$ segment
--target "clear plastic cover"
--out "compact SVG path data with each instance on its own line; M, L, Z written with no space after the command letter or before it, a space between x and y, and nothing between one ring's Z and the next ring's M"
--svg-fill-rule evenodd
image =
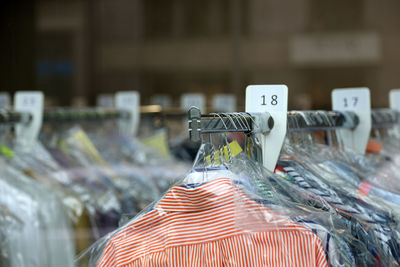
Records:
M176 176L186 172L189 166L176 161L164 159L142 145L139 141L116 134L112 123L104 123L104 129L98 126L98 121L95 128L92 123L84 124L90 133L72 123L57 123L44 125L41 135L41 142L37 142L30 152L12 151L12 139L8 136L9 128L5 130L2 140L11 149L2 148L0 183L2 183L0 197L0 236L3 237L0 243L0 262L7 266L87 266L88 262L84 260L74 264L74 256L85 250L96 240L117 228L121 217L133 217L161 195L175 180ZM11 222L3 227L6 222Z
M327 266L326 258L320 238L310 230L278 211L270 208L262 202L262 198L253 189L257 184L253 179L254 171L248 164L248 158L235 160L234 166L239 167L240 172L231 171L228 165L210 168L194 168L183 180L171 187L163 197L151 207L132 220L112 235L109 239L105 239L92 250L93 262L98 266L152 266L165 264L175 266L221 266L227 264L232 264L238 266L278 266L282 264L289 266ZM258 178L261 173L257 172Z
M219 157L217 165L215 157L211 161L205 156L220 149L213 144L207 144L202 146L193 169L179 182L170 188L162 198L133 219L127 222L118 230L97 242L87 253L91 257L90 266L154 266L158 264L167 264L179 266L217 266L229 263L238 266L369 266L377 263L377 259L369 250L366 243L358 240L368 233L363 227L358 228L343 218L325 201L320 197L295 186L289 182L270 173L257 163L242 153L234 158Z
M376 171L367 171L372 167L366 168L362 166L367 162L373 166L382 166L382 161L378 158L369 158L340 150L340 144L331 141L335 139L334 132L327 133L324 138L318 138L315 133L290 133L281 160L278 164L282 167L282 172L289 177L293 184L312 192L324 199L333 206L336 211L360 225L365 232L365 243L368 249L383 266L399 266L398 221L396 203L376 193L392 194L391 193L364 183L365 178ZM330 147L318 144L318 140L329 141Z
M4 252L9 251L4 258L10 264L4 266L74 266L73 257L75 250L71 229L61 204L58 200L56 196L35 182L26 177L21 173L0 161L1 176L0 183L0 204L3 213L9 214L18 227L14 228L15 225L11 224L2 229Z

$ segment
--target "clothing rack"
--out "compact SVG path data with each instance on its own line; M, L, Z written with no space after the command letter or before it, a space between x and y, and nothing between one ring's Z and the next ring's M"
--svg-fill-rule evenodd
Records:
M249 133L254 131L257 126L255 122L257 114L253 114L241 112L235 113L212 113L208 115L202 115L197 108L191 108L188 113L190 135L192 139L200 140L200 134L224 132L240 132ZM291 132L321 130L326 130L338 128L355 128L359 122L358 117L352 112L320 111L288 111L288 131ZM129 113L122 110L98 108L57 108L44 111L44 122L56 121L112 119L125 118L129 118ZM372 123L372 128L376 129L390 127L400 122L400 112L390 109L375 109L371 111ZM32 115L28 113L5 110L0 110L0 124L6 124L27 123L31 121ZM141 114L162 114L168 116L181 116L183 111L179 110L163 111L160 106L141 106ZM273 127L274 122L272 117L268 115L268 123L264 125L262 131L266 132L270 131Z
M274 122L273 118L268 114L267 123L258 124L259 119L257 119L260 114L240 113L214 113L207 115L202 115L197 108L191 108L188 113L188 117L190 138L193 141L200 141L200 135L210 133L233 132L253 133L258 132L268 133L273 128ZM340 128L355 129L359 123L359 120L356 114L352 112L318 111L290 111L288 114L288 131L292 132L324 130L332 130Z

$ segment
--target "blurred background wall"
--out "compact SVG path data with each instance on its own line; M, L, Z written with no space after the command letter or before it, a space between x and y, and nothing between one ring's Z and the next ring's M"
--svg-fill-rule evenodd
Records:
M171 95L175 105L179 104L179 95L188 92L203 92L210 100L214 93L236 93L240 107L243 111L245 86L249 84L266 83L286 83L290 91L289 109L330 109L330 91L334 88L357 86L368 86L371 90L373 107L388 107L388 90L400 87L400 0L204 0L51 0L22 1L2 0L1 4L1 52L0 91L31 90L36 89L44 91L49 104L61 106L70 105L94 105L96 96L101 93L110 93L120 90L139 90L143 104L149 104L151 95L163 93Z

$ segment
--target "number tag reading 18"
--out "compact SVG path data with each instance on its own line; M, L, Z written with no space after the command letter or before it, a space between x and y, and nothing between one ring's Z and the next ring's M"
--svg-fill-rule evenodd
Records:
M274 125L270 132L266 133L258 134L258 138L260 141L260 145L262 149L262 161L264 166L269 170L273 172L275 169L276 165L285 137L287 129L287 113L288 91L288 87L282 84L280 85L251 85L246 87L246 112L255 113L263 113L268 112L273 119Z
M253 85L247 87L246 94L246 112L254 112L277 111L282 111L287 110L287 87L280 85Z
M199 94L191 93L189 94L183 94L181 98L181 107L185 110L189 110L192 106L199 108L201 112L205 112L205 98L203 94Z
M359 88L355 89L337 89L333 90L332 95L332 101L333 109L343 111L347 110L351 111L358 110L365 110L369 109L370 104L369 95L369 90L366 88Z

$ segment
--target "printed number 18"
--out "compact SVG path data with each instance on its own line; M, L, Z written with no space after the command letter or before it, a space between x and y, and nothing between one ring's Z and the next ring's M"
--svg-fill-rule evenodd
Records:
M272 95L271 98L271 105L277 105L278 103L278 96L276 95ZM267 105L266 102L266 96L264 95L261 96L262 100L262 104L260 105Z

